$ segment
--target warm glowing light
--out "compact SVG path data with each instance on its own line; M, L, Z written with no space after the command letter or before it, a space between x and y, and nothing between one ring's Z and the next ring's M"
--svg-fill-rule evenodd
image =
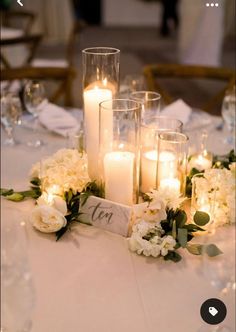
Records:
M173 190L179 193L180 191L180 182L177 178L173 178L169 177L171 178L163 179L160 181L160 188L169 190Z

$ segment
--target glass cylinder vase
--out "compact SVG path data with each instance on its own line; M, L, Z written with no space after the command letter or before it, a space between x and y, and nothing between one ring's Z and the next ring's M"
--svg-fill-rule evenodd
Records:
M191 209L191 215L193 219L193 217L196 211L206 212L209 216L209 223L201 227L204 229L211 232L214 228L213 226L215 210L216 206L216 188L212 188L212 187L207 178L205 178L203 174L197 174L193 176L192 181L192 186Z
M163 132L170 131L181 132L183 124L180 120L170 118L162 116L158 116L154 117L146 118L145 123L142 123L141 128L141 162L140 183L141 193L148 193L151 189L156 188L157 176L157 158L158 138L158 134Z
M158 116L160 112L161 99L161 95L159 93L152 91L135 91L130 94L130 98L138 102L142 102L142 121L145 121L145 119L151 117Z
M100 165L101 179L104 186L106 199L127 205L131 205L138 202L139 188L140 142L140 132L141 110L142 106L140 103L127 99L114 99L112 100L105 101L100 104L100 116L99 120L100 126L100 137L99 141L100 149Z
M89 175L92 180L95 180L99 178L98 169L99 139L99 103L105 100L114 98L118 90L119 82L119 73L120 53L119 49L103 47L96 47L94 48L87 48L82 51L83 71L83 93L84 115L84 120L86 148L88 159L88 167Z
M187 155L188 145L187 147L188 137L182 133L174 132L163 132L158 135L158 143L157 178L157 187L163 189L173 191L179 194L185 195L186 183L187 161Z

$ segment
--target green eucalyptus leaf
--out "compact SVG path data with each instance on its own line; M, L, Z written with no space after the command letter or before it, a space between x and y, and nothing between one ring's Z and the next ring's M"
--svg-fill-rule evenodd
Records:
M187 229L183 228L178 228L178 232L177 237L179 244L180 242L181 247L185 248L187 244L188 241L187 240L188 233Z
M7 194L6 199L11 201L18 202L23 200L24 199L24 195L23 195L19 193L14 193L10 195L8 195Z
M35 177L31 179L30 182L32 185L36 186L40 186L41 184L41 180L37 177Z
M179 254L175 251L169 251L167 255L165 257L164 255L164 260L166 261L170 260L176 263L180 261L182 258L180 254Z
M56 241L58 241L64 234L68 229L68 225L66 225L66 226L61 228L61 229L56 232Z
M0 195L5 196L6 196L10 195L14 193L14 190L12 189L7 189L1 188L0 191Z
M196 255L201 255L202 253L203 246L200 244L188 244L186 247L186 248L191 254Z
M205 231L204 229L195 224L189 224L185 225L181 228L185 228L189 231L188 232Z
M182 228L185 224L187 221L187 215L185 211L183 210L179 210L176 216L175 217L176 222L177 224L177 228Z
M214 244L209 244L205 246L204 247L204 251L209 257L213 257L217 256L221 254L223 254L223 252Z
M210 220L210 217L208 213L201 211L196 211L196 213L195 213L193 218L196 225L197 224L199 226L203 226L207 224Z
M37 198L39 197L38 194L35 190L30 190L26 191L22 191L17 193L24 196L25 199L26 197L33 198Z
M172 236L175 240L177 236L176 225L176 220L173 221L172 232Z

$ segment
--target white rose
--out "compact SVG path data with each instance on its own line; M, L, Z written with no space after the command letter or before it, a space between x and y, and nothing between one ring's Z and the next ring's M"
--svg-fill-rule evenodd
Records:
M47 199L47 195L48 194L44 193L37 199L37 203L40 207L41 206L45 205L50 206L54 208L60 212L62 213L60 214L66 215L67 211L67 205L64 199L59 196L54 196L50 202L50 204Z
M141 250L141 251L143 250L142 243L142 239L138 234L134 234L131 236L132 237L128 239L129 243L129 247L131 251L135 252Z
M172 236L168 235L168 236L163 237L163 240L160 246L161 248L161 254L162 256L166 256L167 255L169 250L172 251L173 251L176 244L176 242L174 238Z
M66 226L67 221L66 220L62 213L50 206L44 205L39 206L35 207L31 213L30 218L32 225L38 230L45 233L50 233L55 232L61 229L62 227Z

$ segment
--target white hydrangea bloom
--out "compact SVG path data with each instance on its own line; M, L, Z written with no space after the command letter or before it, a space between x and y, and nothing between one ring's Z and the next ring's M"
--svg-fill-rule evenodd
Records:
M131 251L135 252L140 255L157 257L161 255L166 256L169 250L173 250L176 243L175 239L171 235L161 237L164 232L160 224L155 224L142 220L133 226L133 232L130 238L128 239L129 243L129 247ZM155 231L155 235L148 239L147 236L152 233L153 235Z
M177 192L173 190L165 188L160 188L157 190L153 190L149 193L146 194L152 199L152 203L155 204L155 202L162 201L164 205L165 208L174 209L175 211L178 207L179 208L186 198L182 197L179 196L181 195Z
M212 169L206 170L203 177L195 177L195 191L197 203L200 207L200 201L203 194L206 196L210 205L214 205L214 215L213 217L215 226L220 226L229 223L235 223L235 174L236 176L235 167L235 163L232 163L229 170L225 168L223 169Z
M176 242L174 238L172 236L168 235L162 238L161 249L161 254L162 256L166 256L167 255L169 250L172 251L173 251L176 244Z
M85 155L81 155L77 150L73 149L61 149L49 158L45 159L42 163L38 163L33 166L30 173L31 178L36 177L42 178L44 188L48 188L53 185L57 185L62 189L62 194L67 191L72 190L74 194L83 190L84 186L90 181L88 174L87 167L87 158Z

